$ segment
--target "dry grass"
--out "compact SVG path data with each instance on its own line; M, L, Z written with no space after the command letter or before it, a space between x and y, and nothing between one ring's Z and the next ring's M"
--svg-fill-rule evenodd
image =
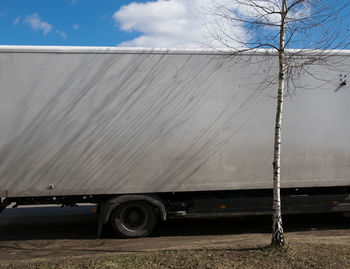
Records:
M350 249L349 245L295 243L287 245L284 249L276 249L268 247L263 248L243 249L212 249L189 250L176 250L130 253L114 255L98 256L74 258L67 258L50 260L19 262L12 262L6 265L3 264L3 268L18 268L29 269L38 268L42 269L53 268L61 269L72 268L100 269L107 268L150 268L154 269L163 268L179 268L183 269L202 268L264 268L350 268Z

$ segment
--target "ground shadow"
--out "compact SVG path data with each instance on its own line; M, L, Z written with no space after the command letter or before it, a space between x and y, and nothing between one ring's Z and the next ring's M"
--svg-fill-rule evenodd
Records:
M96 215L85 215L37 216L27 216L8 219L0 218L0 241L26 240L41 239L96 239L97 231L97 220ZM249 217L243 217L212 219L184 219L170 220L165 222L160 221L151 237L157 237L195 236L206 235L227 235L238 234L261 233L271 233L271 216L251 216ZM350 220L339 214L310 214L306 215L287 215L283 217L285 232L308 231L335 229L349 229L350 225ZM101 239L110 239L117 238L109 225L104 225Z

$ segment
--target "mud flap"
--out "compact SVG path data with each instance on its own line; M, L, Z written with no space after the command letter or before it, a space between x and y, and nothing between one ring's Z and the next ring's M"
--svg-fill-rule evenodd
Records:
M97 211L98 226L97 229L97 238L95 239L99 239L101 235L102 231L103 221L103 217L101 213L101 204L98 204Z

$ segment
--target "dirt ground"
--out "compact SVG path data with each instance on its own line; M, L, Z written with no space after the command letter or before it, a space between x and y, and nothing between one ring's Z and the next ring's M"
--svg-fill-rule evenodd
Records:
M270 242L271 220L270 216L262 216L239 218L203 220L172 220L164 223L160 223L152 236L148 238L136 239L117 239L109 228L105 226L102 238L96 240L96 216L89 211L81 212L77 215L71 212L66 216L63 211L55 215L25 214L21 216L0 216L0 265L7 265L17 261L32 261L49 260L54 258L91 256L98 255L124 253L141 253L151 251L189 249L228 248L240 249L262 247L267 246ZM340 245L350 249L350 220L339 215L322 214L324 215L301 215L284 217L284 224L286 241L293 244L305 243L310 244L325 244Z

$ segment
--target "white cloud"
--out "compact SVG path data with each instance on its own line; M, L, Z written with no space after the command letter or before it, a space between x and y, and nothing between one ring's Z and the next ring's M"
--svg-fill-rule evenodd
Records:
M251 6L251 2L240 1L222 0L149 0L143 3L137 2L122 6L119 10L114 13L113 18L117 26L123 31L141 33L138 37L122 43L118 46L166 47L229 47L238 48L245 47L244 42L263 39L263 42L273 42L271 40L276 38L276 33L280 20L280 16L277 12L281 10L280 0L258 0L252 1L256 6ZM300 18L310 15L312 9L307 5L302 2L289 13L288 19L294 18L294 20ZM243 20L250 21L257 21L261 23L261 28L251 27L244 27ZM267 9L271 14L266 13Z
M54 27L50 24L46 22L41 20L41 19L37 13L33 13L35 14L28 15L24 20L24 23L28 24L30 26L35 30L42 30L44 35L48 34L53 28Z
M63 38L66 39L67 37L67 36L64 32L57 30L54 32L59 35Z
M219 25L230 30L234 36L239 36L241 40L246 38L245 32L243 26L238 24L234 25L228 25L228 21L218 17L214 18L213 13L207 11L214 6L213 1L209 0L158 0L156 1L150 1L143 3L133 3L121 7L113 16L117 26L126 31L130 31L141 32L140 36L132 40L121 43L120 46L139 46L162 47L205 47L210 46L221 47L219 39L225 37L221 35L214 37L212 36L213 32L218 33L218 29L214 29ZM225 40L232 46L239 46L234 40ZM216 3L227 2L226 0L215 0Z
M13 24L16 25L20 22L21 18L19 15L14 21Z
M77 24L74 24L73 26L74 27L72 28L76 30L80 28L81 27Z

